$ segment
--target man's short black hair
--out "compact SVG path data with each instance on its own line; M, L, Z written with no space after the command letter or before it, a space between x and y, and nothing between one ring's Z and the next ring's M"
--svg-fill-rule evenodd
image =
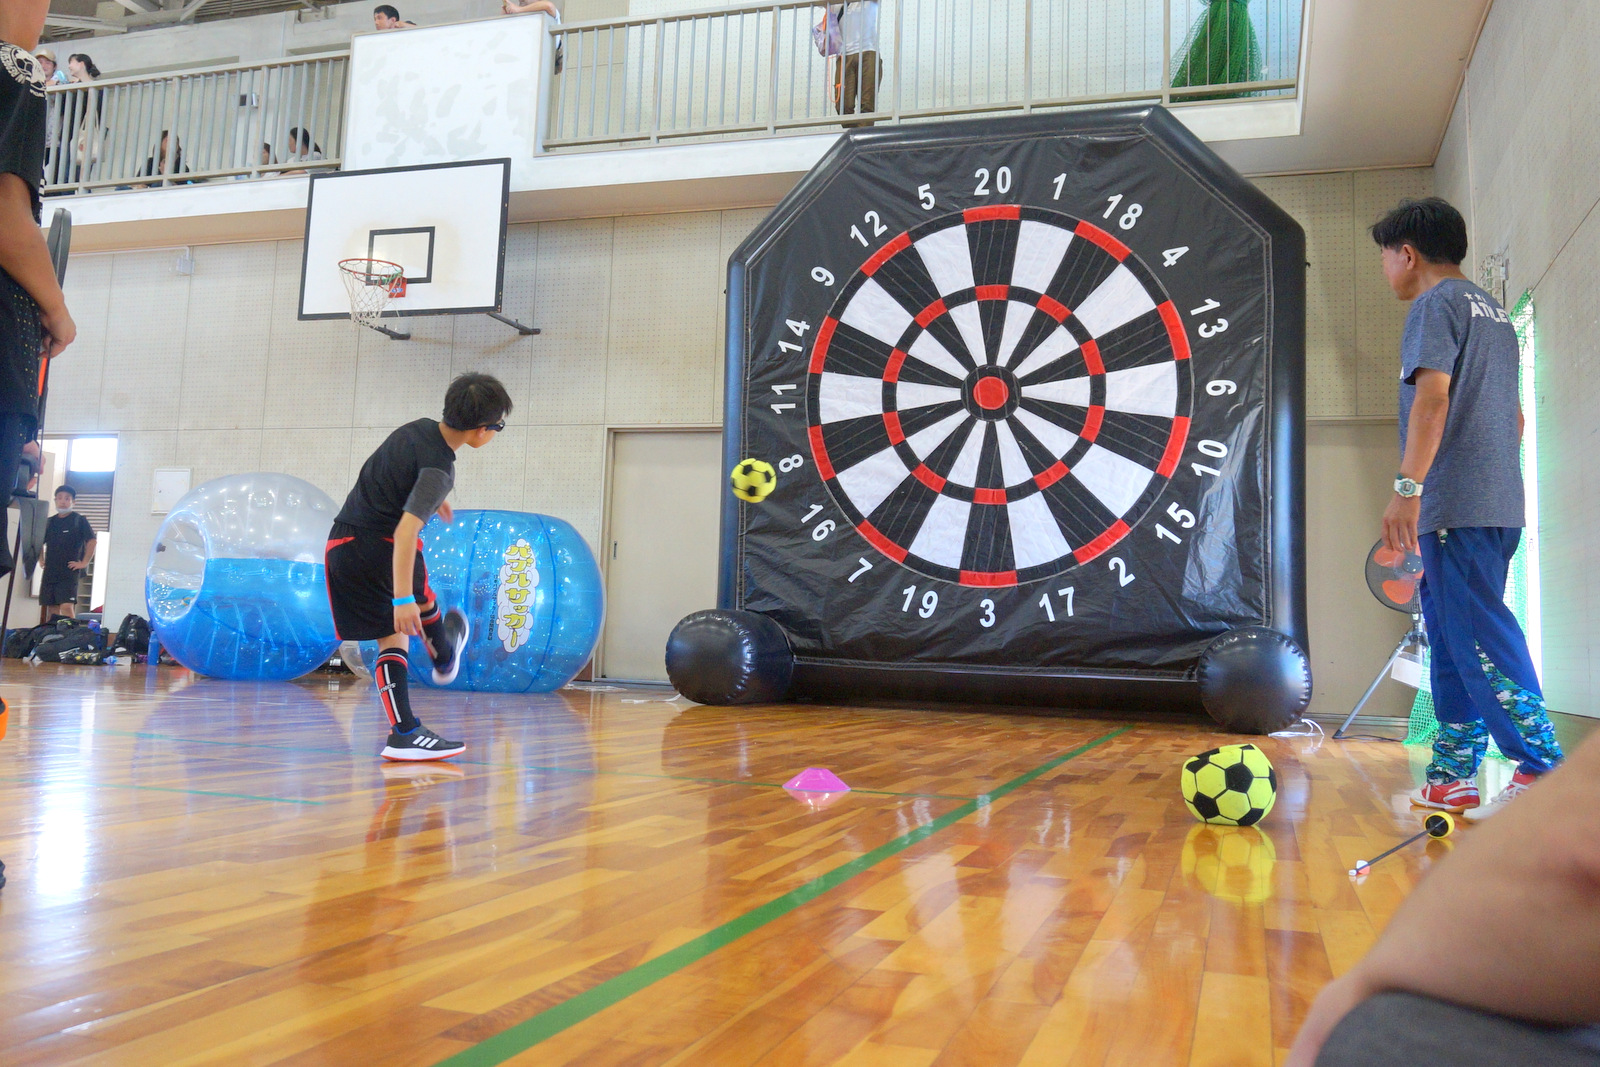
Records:
M491 375L475 372L467 372L456 377L449 385L444 402L443 419L445 424L453 429L465 431L502 422L512 409L512 400L502 383Z
M400 14L395 6L388 4L379 4L373 10L373 14L381 14L392 19L399 20Z
M76 491L71 485L63 484L56 489L54 495L58 495L62 493L66 493L75 501L76 495Z
M1386 249L1396 249L1409 243L1426 259L1433 263L1446 263L1458 265L1466 258L1468 247L1467 231L1463 216L1450 204L1439 196L1404 200L1371 227L1372 236L1379 246Z

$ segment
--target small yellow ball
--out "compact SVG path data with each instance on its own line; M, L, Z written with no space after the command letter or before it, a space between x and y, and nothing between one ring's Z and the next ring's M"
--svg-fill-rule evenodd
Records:
M760 503L776 488L776 473L771 464L759 459L748 458L739 462L731 472L730 479L733 493L740 499L750 503Z

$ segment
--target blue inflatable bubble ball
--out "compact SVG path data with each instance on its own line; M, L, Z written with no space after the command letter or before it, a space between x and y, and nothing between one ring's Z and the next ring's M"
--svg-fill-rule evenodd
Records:
M521 512L456 510L454 523L431 520L421 532L430 584L442 608L460 607L469 618L470 636L458 676L446 689L480 692L513 693L554 691L569 682L592 656L604 617L604 592L599 568L589 546L571 524L554 517ZM409 653L412 680L433 687L430 656L421 638L412 638ZM376 642L362 642L362 656L369 670L376 660Z
M327 661L337 644L326 588L323 551L338 506L328 495L306 481L280 473L247 473L215 479L192 490L178 502L159 529L147 566L146 596L149 619L162 647L183 665L200 674L221 679L286 680L302 676Z

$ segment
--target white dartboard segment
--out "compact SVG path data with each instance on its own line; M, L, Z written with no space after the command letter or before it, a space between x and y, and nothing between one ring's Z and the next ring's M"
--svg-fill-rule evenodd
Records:
M1048 209L1005 207L934 217L887 242L837 294L807 365L808 444L831 497L866 540L906 568L958 584L999 588L1045 578L1087 563L1127 536L1174 475L1187 434L1191 392L1188 343L1176 310L1156 276L1121 241L1094 224Z
M501 309L509 199L510 159L489 160L374 170L315 174L310 177L298 318L304 320L348 317L351 303L337 263L343 259L374 258L401 264L407 281L405 295L392 298L383 317L497 312Z

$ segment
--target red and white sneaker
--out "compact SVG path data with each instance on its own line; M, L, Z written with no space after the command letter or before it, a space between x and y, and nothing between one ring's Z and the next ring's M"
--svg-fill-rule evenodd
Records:
M1456 780L1444 783L1428 783L1409 794L1412 805L1460 813L1470 808L1477 808L1480 803L1479 791L1474 780Z
M1467 819L1475 822L1487 819L1524 792L1537 780L1537 776L1518 772L1513 775L1512 781L1490 803L1464 814Z

